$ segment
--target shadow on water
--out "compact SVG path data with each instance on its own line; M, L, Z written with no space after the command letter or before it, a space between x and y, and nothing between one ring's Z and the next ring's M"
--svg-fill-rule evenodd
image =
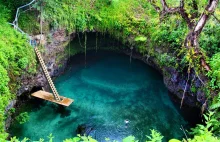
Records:
M59 106L56 107L56 113L60 114L61 119L62 118L70 116L71 112L71 110L64 106L59 105Z
M183 106L180 110L180 101L182 100L177 99L174 94L173 94L170 92L168 92L168 94L170 98L171 99L173 104L183 117L188 123L189 121L188 125L189 123L188 127L194 127L198 124L203 124L202 119L201 109L200 109L196 107Z

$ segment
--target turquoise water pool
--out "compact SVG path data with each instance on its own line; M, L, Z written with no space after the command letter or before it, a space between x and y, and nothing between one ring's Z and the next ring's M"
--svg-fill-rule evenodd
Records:
M24 124L14 124L11 128L11 134L20 138L27 137L33 140L39 140L39 138L47 139L47 136L51 133L53 134L55 142L60 142L66 138L70 138L76 136L76 130L79 125L86 125L89 129L87 133L100 141L104 141L107 138L120 141L126 136L133 135L142 142L146 140L146 136L144 135L150 134L150 129L155 129L162 133L164 137L164 141L166 141L170 138L179 138L183 137L183 133L180 129L181 125L184 127L187 123L173 104L168 96L168 92L163 83L162 76L156 71L139 60L134 60L130 63L129 57L123 54L110 52L100 51L97 53L92 51L87 54L87 66L84 65L84 55L77 55L71 58L66 72L55 80L55 84L60 95L74 99L74 103L70 106L66 108L62 108L55 104L41 100L35 99L29 102L23 110L29 112L30 120ZM129 123L125 124L125 119L129 119Z

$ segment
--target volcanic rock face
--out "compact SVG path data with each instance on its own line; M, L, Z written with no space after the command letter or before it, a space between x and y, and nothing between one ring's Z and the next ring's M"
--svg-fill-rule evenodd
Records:
M40 38L40 35L36 35L36 36L32 38L34 39L39 43L41 38L41 42L43 45L43 47L38 47L41 52L41 54L47 67L47 69L51 77L55 77L60 75L64 70L65 69L68 58L66 54L65 53L65 48L66 46L69 42L69 37L65 34L65 30L57 30L55 31L50 31L52 32L48 35L52 35L46 39L44 35ZM33 88L40 88L44 87L45 90L49 90L49 87L46 79L39 64L38 64L37 68L37 72L34 74L30 74L26 73L18 79L22 83L19 85L21 85L16 94L19 97L26 95L28 97L29 94L33 92ZM9 104L6 110L6 114L11 108L14 108L17 102L20 102L16 100L12 100ZM12 119L10 115L7 116L5 127L7 129L10 125ZM72 34L71 38L74 38L74 34Z
M201 82L197 76L195 72L192 71L190 75L189 80L193 80L186 85L187 79L187 75L188 77L187 71L185 72L178 72L177 69L176 69L172 67L160 67L159 63L157 61L156 57L148 57L150 56L145 57L141 54L135 51L133 51L133 55L132 56L133 58L141 60L147 64L151 66L160 72L163 76L164 83L167 88L172 94L174 96L171 96L177 100L174 100L180 103L181 100L184 92L185 87L186 87L184 101L183 100L183 105L191 107L201 107L206 101L205 93L202 90L203 87ZM130 55L130 51L131 50L127 49L122 51L128 55ZM194 92L190 89L193 85L198 91ZM205 80L207 79L203 76L199 78ZM154 50L156 51L154 52L158 52L159 55L161 51Z
M164 80L164 83L170 92L176 96L176 98L180 99L181 101L184 91L185 87L186 88L185 92L185 96L183 101L185 105L193 107L199 107L198 104L202 105L205 103L206 99L204 92L201 90L198 89L203 87L202 86L201 82L198 78L194 77L196 76L195 72L192 72L190 76L189 80L195 80L192 82L188 82L188 85L187 82L187 73L181 73L177 72L174 68L165 68L165 71L163 71L167 73L163 76ZM193 92L191 89L192 86L195 86L198 90L197 92Z
M161 68L156 58L148 55L144 56L134 49L132 54L132 58L135 58L141 60L147 64L151 66L160 72L163 76L164 82L169 91L175 96L173 96L179 103L182 98L185 87L186 87L186 91L184 101L184 105L192 107L198 107L203 105L206 101L205 94L202 90L202 85L201 81L197 78L195 73L193 71L190 76L190 80L195 80L189 84L186 86L187 77L187 72L178 72L175 68L169 67L165 67ZM75 33L71 34L70 38L66 34L64 29L52 31L47 36L43 35L41 38L39 34L33 38L37 40L38 44L40 41L44 46L39 48L39 49L47 67L47 69L51 77L56 77L60 75L64 71L69 57L65 52L65 48L70 41L75 38ZM50 90L46 79L39 64L38 65L36 74L26 74L20 77L21 83L21 87L18 89L17 96L21 96L23 94L29 95L34 87L44 87L45 90ZM121 49L121 51L130 56L131 51L128 47L127 49ZM12 100L9 104L8 109L13 108L16 103ZM191 89L192 85L198 90L194 93ZM6 120L6 129L10 124L10 120ZM161 54L162 50L155 50L156 54ZM201 78L204 79L206 78Z
M201 90L202 84L200 80L196 76L195 72L191 72L190 79L195 81L189 83L187 86L186 85L187 79L187 72L178 72L177 69L170 67L161 67L155 57L148 56L144 56L134 49L133 52L132 57L141 60L147 64L158 70L164 77L164 82L169 91L174 94L177 99L181 101L185 87L186 86L184 102L184 105L195 107L201 106L206 100L204 92ZM69 56L65 52L65 48L69 41L69 36L67 36L64 29L52 31L46 36L42 36L38 35L33 38L42 43L44 47L39 48L48 70L51 77L55 77L60 75L64 71ZM20 88L18 91L17 96L20 96L22 94L30 92L34 86L38 86L43 87L48 91L48 84L39 65L37 69L37 73L34 75L25 75L21 77L22 83ZM163 51L159 48L155 48L155 55L159 55L163 52L167 52L164 47ZM131 51L128 47L127 49L122 49L121 51L130 56ZM196 92L191 91L192 84L197 90ZM75 38L75 34L71 34L71 39Z
M42 51L41 54L47 67L47 69L51 77L55 77L58 76L64 71L68 58L65 53L65 47L69 42L69 37L66 36L65 31L66 30L56 30L58 31L53 31L49 34L52 36L47 38L46 40L44 35L41 42L44 46L39 48L40 51ZM40 65L37 68L37 73L34 75L30 75L24 74L26 75L22 76L22 84L19 90L18 91L17 96L19 96L22 94L30 92L34 86L44 86L46 90L48 89L48 85L41 68ZM39 40L40 35L38 35L34 37L34 39Z

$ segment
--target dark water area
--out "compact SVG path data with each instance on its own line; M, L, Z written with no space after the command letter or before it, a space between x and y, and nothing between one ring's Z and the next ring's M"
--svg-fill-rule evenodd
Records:
M39 140L41 137L47 140L47 136L51 133L53 134L55 142L60 142L65 139L73 137L77 135L77 128L80 124L88 127L87 133L101 142L108 138L112 140L122 141L123 138L130 135L134 136L141 142L146 141L146 135L150 135L150 129L158 130L164 137L164 142L171 138L181 138L185 136L181 129L181 125L185 128L189 128L189 122L183 116L176 104L172 102L168 94L168 91L163 83L162 76L156 71L139 60L134 60L130 63L129 57L123 54L106 51L90 51L87 55L87 63L86 68L84 62L84 56L82 53L71 58L66 72L55 80L55 85L60 95L74 99L74 103L65 108L52 103L37 99L33 99L23 107L23 111L28 111L30 118L30 120L24 124L13 124L10 130L11 135L21 138L27 137L33 140ZM125 119L129 119L129 123L125 124Z
M177 109L178 109L180 114L184 117L185 121L189 122L188 123L188 126L191 128L195 127L198 124L204 124L203 118L202 115L201 109L197 107L192 107L184 105L183 105L181 109L180 108L180 102L181 100L176 97L178 96L176 96L170 92L168 94L173 104L176 108Z

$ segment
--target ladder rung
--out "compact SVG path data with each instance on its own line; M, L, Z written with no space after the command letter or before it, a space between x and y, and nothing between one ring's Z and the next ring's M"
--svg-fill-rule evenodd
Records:
M36 53L42 68L45 76L50 86L54 96L55 100L60 101L60 98L58 93L52 80L47 70L47 68L43 60L43 59L40 54L39 49L38 51L37 47L35 47L35 51Z

